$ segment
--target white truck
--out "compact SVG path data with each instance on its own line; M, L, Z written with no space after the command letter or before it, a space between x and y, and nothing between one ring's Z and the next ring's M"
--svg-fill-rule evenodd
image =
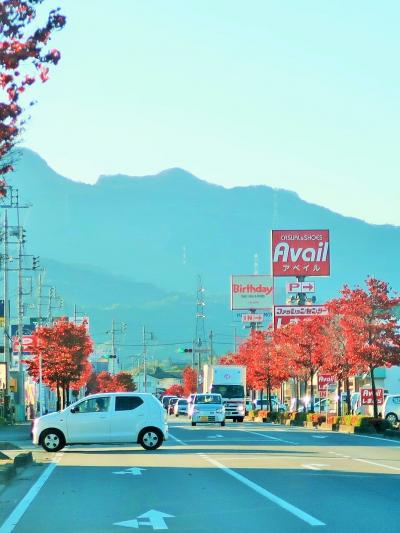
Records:
M203 393L216 393L221 394L225 407L225 416L238 422L242 422L245 415L246 384L246 367L238 365L204 365L203 370Z

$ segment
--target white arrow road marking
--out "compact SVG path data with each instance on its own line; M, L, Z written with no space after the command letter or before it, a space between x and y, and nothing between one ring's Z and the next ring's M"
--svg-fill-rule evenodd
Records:
M312 435L312 438L323 439L327 438L327 436L322 436Z
M138 528L141 526L149 526L156 530L165 530L169 528L165 522L164 518L171 518L175 516L152 509L151 510L138 516L136 519L115 523L113 525L125 527L130 528ZM149 521L139 521L140 518L145 518Z
M307 469L314 470L321 470L321 467L326 467L330 465L322 464L302 464L301 466Z
M143 468L133 467L131 468L129 468L123 471L121 471L111 472L114 474L124 475L127 474L135 476L142 475L141 472L147 470Z

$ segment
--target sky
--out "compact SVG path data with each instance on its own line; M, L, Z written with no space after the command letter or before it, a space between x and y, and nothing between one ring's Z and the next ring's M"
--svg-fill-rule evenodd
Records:
M75 180L94 183L100 174L148 175L173 167L184 168L202 179L228 187L262 184L295 191L305 200L375 224L400 224L400 149L399 67L400 35L398 28L400 4L397 0L295 0L113 0L58 0L58 4L67 16L67 25L51 43L61 51L62 61L52 72L49 83L35 88L36 105L24 136L23 144L39 153L58 173ZM44 7L53 7L54 2L45 1Z

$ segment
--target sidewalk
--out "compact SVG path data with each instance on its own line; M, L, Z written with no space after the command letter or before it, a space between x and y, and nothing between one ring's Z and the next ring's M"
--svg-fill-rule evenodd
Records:
M31 440L30 432L31 426L31 421L27 421L29 422L17 423L13 425L0 426L0 450L7 450L9 451L14 450L18 451L20 449L32 449L33 447Z

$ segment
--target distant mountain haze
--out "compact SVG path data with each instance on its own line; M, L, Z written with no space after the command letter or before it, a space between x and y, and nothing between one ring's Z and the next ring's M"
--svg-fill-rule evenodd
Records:
M201 275L210 301L206 313L210 328L222 328L229 333L231 320L229 308L229 275L234 274L252 274L254 267L254 253L259 256L259 273L270 273L270 229L329 229L331 244L331 276L327 278L313 278L317 283L317 297L319 302L336 295L341 285L360 283L370 274L389 281L393 287L399 288L398 276L400 227L371 225L359 220L339 215L325 208L305 202L295 193L281 189L273 189L267 186L253 186L228 189L201 180L179 168L166 170L154 176L134 177L120 175L100 177L96 184L90 185L69 180L56 173L34 152L25 149L9 181L19 189L21 199L34 204L24 215L30 253L47 258L49 275L56 279L59 289L68 301L74 301L108 316L103 322L111 321L110 305L135 309L135 315L153 308L154 328L169 334L169 338L182 336L191 339L194 329L196 278ZM280 303L284 303L284 283L290 279L280 278L277 282ZM362 201L362 190L354 202ZM216 325L210 320L214 314Z

